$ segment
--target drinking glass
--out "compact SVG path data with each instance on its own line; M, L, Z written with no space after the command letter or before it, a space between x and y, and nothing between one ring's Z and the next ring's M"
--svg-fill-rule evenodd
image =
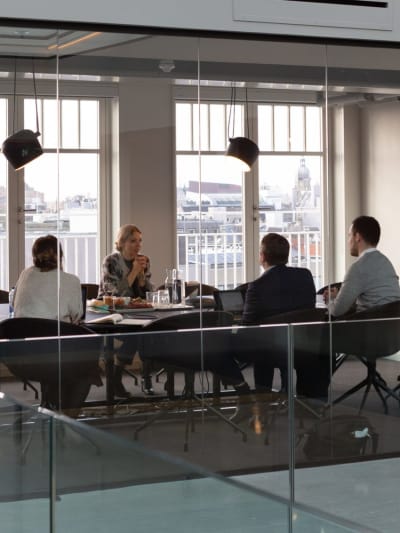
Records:
M158 293L158 304L161 306L165 307L169 305L170 303L169 289L165 289L163 290L159 290Z

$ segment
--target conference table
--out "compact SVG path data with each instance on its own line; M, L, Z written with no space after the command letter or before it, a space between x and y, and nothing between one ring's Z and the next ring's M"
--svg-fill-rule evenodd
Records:
M104 354L106 386L106 399L105 404L110 407L116 403L125 403L139 401L143 401L139 397L133 397L116 401L114 395L113 377L114 371L114 352L115 354L114 341L117 335L125 335L137 333L143 330L145 326L158 319L163 317L189 313L195 309L191 306L175 306L174 308L156 309L140 309L130 310L123 314L124 320L118 323L106 322L92 322L95 320L106 317L116 311L101 311L93 309L88 305L86 309L85 319L81 324L95 333L104 336ZM0 322L9 318L9 304L0 304ZM91 405L104 405L104 401L86 402ZM151 401L151 397L145 399ZM159 395L156 400L160 400Z
M195 309L190 306L176 306L172 309L167 307L162 309L140 309L130 310L122 315L125 318L119 322L95 322L100 318L107 317L107 313L101 313L87 306L85 320L83 325L96 333L104 336L104 352L106 387L106 404L109 406L115 404L113 376L114 374L114 355L115 351L114 342L116 335L125 335L139 333L146 326L152 322L164 317L189 313ZM138 397L131 397L124 400L120 399L116 403L124 403L138 401ZM111 310L109 314L114 314ZM158 395L157 400L160 399Z
M114 404L159 401L164 398L160 395L145 397L135 395L125 399L115 399L113 378L114 374L114 355L116 351L114 341L119 338L122 341L124 336L137 334L145 330L145 327L161 318L185 314L189 314L200 309L187 305L183 306L174 306L174 308L152 309L142 309L128 310L122 314L124 319L118 323L97 321L98 319L119 311L100 312L87 305L85 319L82 324L95 333L104 337L104 351L102 355L105 363L105 374L106 396L105 400L89 401L85 403L87 406L104 405L111 408ZM220 396L220 381L218 377L213 374L212 383L213 396ZM8 304L0 304L0 321L9 318L9 313ZM165 399L171 398L171 388L165 395ZM213 310L209 308L203 312L209 312Z

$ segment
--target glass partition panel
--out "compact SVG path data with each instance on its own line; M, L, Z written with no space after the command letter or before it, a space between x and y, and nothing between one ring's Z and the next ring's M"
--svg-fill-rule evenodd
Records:
M383 511L390 493L396 485L397 471L396 458L399 454L400 440L397 432L399 404L400 399L397 378L398 352L400 348L399 318L384 318L385 306L381 306L379 319L376 308L359 314L359 319L293 326L293 345L294 363L297 375L297 390L294 400L294 429L292 442L296 464L293 481L295 502L312 505L348 520L352 520L373 530L396 531L398 514L394 508L390 513ZM317 389L315 397L305 396L299 388L299 373L305 369L308 377ZM330 385L329 402L317 395L327 391ZM399 307L397 303L387 305L393 307Z
M45 413L41 413L26 404L22 404L0 393L0 431L1 453L0 459L2 472L0 484L0 507L2 518L2 530L6 533L15 533L25 531L51 531L50 511L51 507L51 465L52 453L49 444L49 435L52 425L53 418Z
M14 404L1 395L0 408L2 415L2 450L12 443L9 453L16 456L16 462L8 460L1 464L3 474L0 482L2 519L2 531L9 533L20 531L70 532L71 526L78 527L80 531L90 531L95 527L100 531L124 531L134 523L137 531L147 531L150 527L167 531L202 531L213 528L219 531L242 531L250 526L255 531L265 531L265 524L282 533L289 530L290 507L285 499L245 485L238 480L228 480L211 474L206 470L161 453L152 452L140 445L131 443L63 417L49 413L39 413L24 406ZM306 513L301 507L293 512L294 525L297 531L316 531L318 527L330 532L359 531L355 524L347 524L343 521L335 523L334 517L320 516L309 508ZM14 443L20 439L27 439L23 459L18 467L19 474L15 476L15 465L22 459L21 449Z

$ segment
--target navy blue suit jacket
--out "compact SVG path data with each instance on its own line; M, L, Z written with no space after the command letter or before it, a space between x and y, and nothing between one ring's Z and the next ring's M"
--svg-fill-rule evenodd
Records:
M311 272L307 268L288 267L285 265L278 265L266 271L257 279L249 284L246 294L242 322L244 324L259 324L267 321L268 317L278 314L299 309L307 309L315 307L316 292L314 283Z

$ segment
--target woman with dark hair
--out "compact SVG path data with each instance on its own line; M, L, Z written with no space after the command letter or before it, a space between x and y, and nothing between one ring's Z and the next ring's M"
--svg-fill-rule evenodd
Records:
M62 248L56 237L49 235L36 239L32 248L33 266L24 269L16 283L14 301L15 318L24 317L50 319L79 324L83 313L81 285L78 277L64 272L62 268L63 253ZM77 361L71 362L67 355L69 343L60 346L60 371L55 378L51 368L43 368L43 376L46 380L46 393L48 404L57 409L62 408L63 412L73 417L78 417L82 405L88 395L91 385L102 386L98 363L99 353L95 350L91 352L87 341L78 341L77 350ZM32 352L32 362L35 363L35 354ZM82 354L79 353L82 345Z
M15 317L34 317L60 320L66 322L79 323L83 313L80 279L77 276L63 272L62 268L63 253L62 248L56 237L48 235L35 240L32 248L33 266L26 268L21 274L16 284L14 296L14 307Z
M153 291L151 281L150 262L148 257L140 253L142 246L142 233L136 225L126 224L119 229L115 243L116 251L105 257L102 267L102 277L99 290L99 299L107 294L115 296L128 296L132 298L140 297L145 299L147 291ZM119 350L115 360L114 373L114 395L121 397L130 397L131 395L125 388L122 382L123 367L132 363L134 354L137 350L137 339L133 336L125 340ZM143 360L142 375L142 391L149 396L154 394L148 361Z

